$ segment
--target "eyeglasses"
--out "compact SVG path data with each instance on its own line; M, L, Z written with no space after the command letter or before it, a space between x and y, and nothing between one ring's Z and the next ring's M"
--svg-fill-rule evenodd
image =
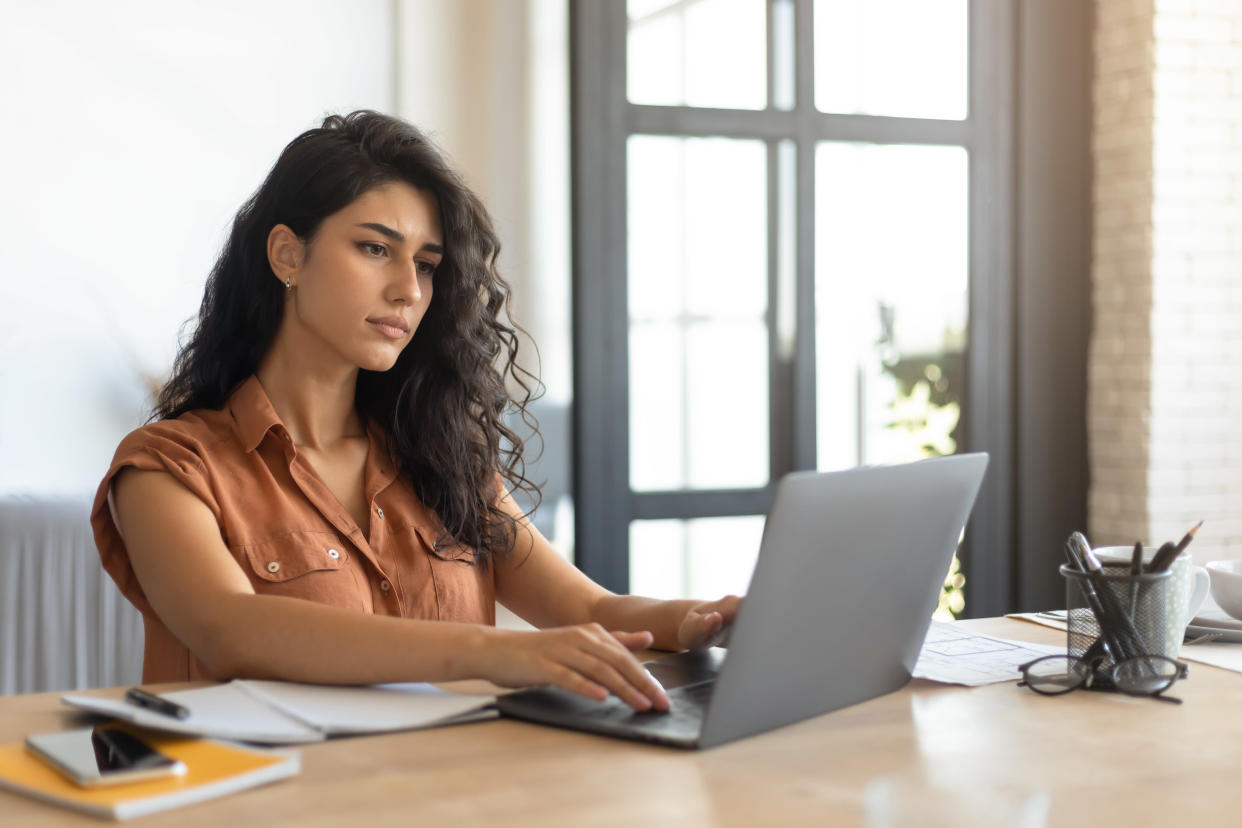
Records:
M1103 690L1116 690L1134 696L1150 696L1162 701L1181 704L1181 699L1160 695L1178 680L1188 676L1188 665L1162 655L1140 655L1123 660L1103 669L1099 667L1100 659L1091 660L1067 655L1051 655L1034 660L1019 667L1023 679L1018 683L1044 695L1061 695L1079 688Z

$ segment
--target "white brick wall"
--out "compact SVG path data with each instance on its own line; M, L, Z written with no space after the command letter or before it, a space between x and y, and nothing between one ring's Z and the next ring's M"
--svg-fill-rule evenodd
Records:
M1124 542L1146 520L1151 348L1152 284L1143 274L1152 258L1150 208L1153 192L1151 123L1154 111L1153 76L1152 0L1098 0L1095 57L1093 152L1095 171L1094 194L1093 289L1094 324L1090 347L1088 421L1091 480L1089 495L1090 534L1096 543Z
M1197 560L1242 556L1242 0L1098 0L1095 43L1093 331L1089 365L1090 533L1095 543L1159 542L1177 538L1199 518L1207 521L1194 546Z

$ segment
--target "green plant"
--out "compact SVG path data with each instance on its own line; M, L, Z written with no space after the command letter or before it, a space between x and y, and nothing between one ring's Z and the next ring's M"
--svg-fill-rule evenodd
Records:
M908 438L911 457L925 458L953 454L957 449L957 430L960 419L957 378L962 367L962 355L957 352L929 357L900 358L884 364L885 371L897 380L897 394L889 404L894 417L885 427L904 433ZM943 620L955 619L965 608L964 575L956 552L944 582L934 617Z

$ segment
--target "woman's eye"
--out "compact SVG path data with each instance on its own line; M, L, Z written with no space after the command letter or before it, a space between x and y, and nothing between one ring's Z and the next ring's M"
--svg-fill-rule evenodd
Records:
M359 248L366 254L377 257L382 256L386 254L386 249L384 245L376 243L360 243Z
M420 274L429 275L434 275L437 266L436 265L426 261L417 261L416 266Z

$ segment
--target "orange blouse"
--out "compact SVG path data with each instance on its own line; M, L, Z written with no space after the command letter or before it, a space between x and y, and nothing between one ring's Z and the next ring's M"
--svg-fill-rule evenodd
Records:
M167 472L203 501L214 513L224 542L258 594L289 596L363 612L410 618L494 624L494 569L472 565L469 549L440 542L443 525L435 513L422 504L407 482L395 474L381 431L372 427L364 477L364 493L371 512L369 535L365 534L307 461L300 456L258 379L252 375L235 390L221 410L202 409L137 429L122 441L96 495L90 519L104 568L143 615L145 628L144 682L211 679L205 667L155 614L135 576L109 502L113 479L125 467Z

